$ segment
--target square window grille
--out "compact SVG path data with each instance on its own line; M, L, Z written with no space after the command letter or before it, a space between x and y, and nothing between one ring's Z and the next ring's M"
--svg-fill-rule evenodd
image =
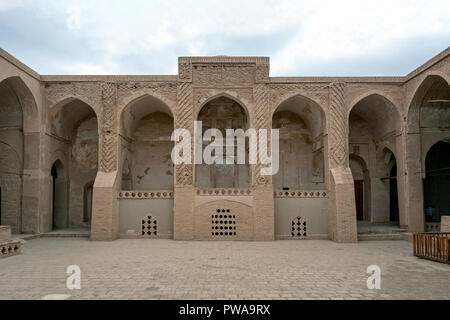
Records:
M231 214L231 209L217 209L215 213L211 217L211 235L215 238L228 238L233 237L237 235L236 216Z

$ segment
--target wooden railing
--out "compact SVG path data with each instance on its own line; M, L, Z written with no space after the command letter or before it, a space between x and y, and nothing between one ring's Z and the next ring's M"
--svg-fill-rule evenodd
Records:
M415 256L431 260L445 263L449 264L450 254L450 233L418 233L413 235L413 248Z

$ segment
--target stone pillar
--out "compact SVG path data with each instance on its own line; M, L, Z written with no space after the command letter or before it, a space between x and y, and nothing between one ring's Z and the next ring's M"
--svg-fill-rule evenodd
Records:
M194 240L194 204L195 198L194 175L194 165L192 164L183 164L175 165L174 202L174 240ZM174 120L176 129L187 129L191 134L191 157L193 153L194 114L192 76L192 65L188 63L179 64L179 79L177 91L177 106Z
M408 231L413 232L423 232L425 228L425 217L424 213L423 190L422 170L421 159L421 148L420 133L406 133L406 151L404 155L406 167L406 177L405 181L406 183L405 202L406 212L408 216Z
M357 233L356 214L353 179L348 160L349 155L348 150L348 129L347 112L345 100L345 83L332 83L329 88L328 131L328 157L330 172L330 188L328 217L329 231L329 235L331 239L337 242L347 242L352 243L357 241Z
M450 233L450 216L441 216L441 221L440 232L446 232Z
M24 165L22 183L22 210L21 227L19 232L28 233L39 233L39 226L40 190L44 182L41 178L39 169L40 161L40 132L30 133L24 132Z
M11 228L8 226L6 226L0 225L0 242L8 240L11 238Z
M119 223L119 218L117 201L118 151L118 130L117 103L117 88L115 83L104 83L102 86L102 115L101 128L99 132L99 170L94 184L93 195L93 202L91 226L91 240L98 240L102 241L109 240L113 240L118 237Z
M252 166L252 179L253 197L255 205L254 214L254 240L275 240L274 221L274 198L272 180L272 176L268 175L265 176L261 174L261 169L264 167L259 160L257 164ZM255 85L253 92L254 104L254 114L252 127L258 131L260 129L267 129L268 135L268 150L270 150L270 131L272 127L271 122L271 114L269 106L269 89L267 84L261 83ZM257 147L255 145L250 147Z
M405 174L405 156L404 145L403 134L396 136L396 143L397 157L396 161L397 167L397 184L398 194L399 216L399 223L401 228L407 228L408 224L408 220L406 212L406 200L405 193L406 195Z

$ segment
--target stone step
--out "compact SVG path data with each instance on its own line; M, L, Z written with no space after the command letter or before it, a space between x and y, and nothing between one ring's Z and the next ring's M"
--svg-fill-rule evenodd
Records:
M407 233L407 230L406 229L398 228L375 228L371 229L363 229L358 230L358 235L378 234L402 234Z
M46 233L39 236L44 237L52 238L54 237L65 238L87 238L91 235L88 233L79 233L75 232L71 233L65 232L58 233L60 232L52 232L50 233Z
M386 233L382 234L378 233L366 234L358 234L358 241L379 240L409 240L409 235L411 234L404 232L400 233Z

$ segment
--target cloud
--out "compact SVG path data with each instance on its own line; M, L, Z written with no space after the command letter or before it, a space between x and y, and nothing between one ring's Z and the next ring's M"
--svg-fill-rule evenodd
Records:
M10 9L21 7L23 7L23 2L20 0L13 1L11 0L0 0L0 11L6 11Z
M117 0L77 1L72 0L12 1L0 0L0 41L5 49L41 73L74 73L173 74L177 68L177 57L187 55L263 55L271 57L271 76L296 75L371 75L402 74L411 70L449 45L450 33L450 1L444 1L352 1L296 1L292 0L206 1L193 0L165 1L130 0L126 2Z

